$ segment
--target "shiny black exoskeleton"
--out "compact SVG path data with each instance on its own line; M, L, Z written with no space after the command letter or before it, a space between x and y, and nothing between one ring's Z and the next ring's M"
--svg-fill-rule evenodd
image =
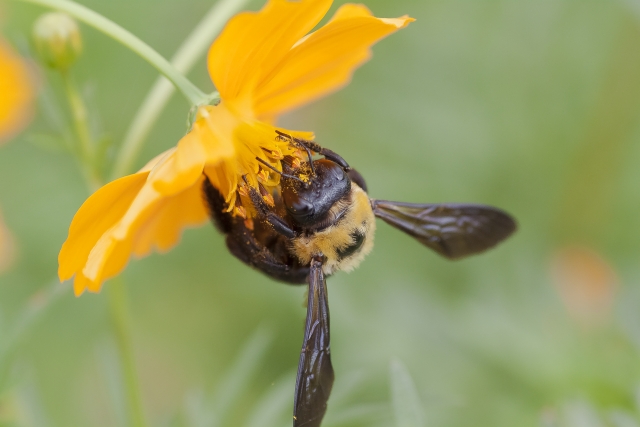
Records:
M294 179L283 176L281 186L281 193L286 210L298 227L316 229L321 228L331 207L337 202L348 194L351 189L351 181L344 168L331 160L321 159L313 162L315 176L307 182Z

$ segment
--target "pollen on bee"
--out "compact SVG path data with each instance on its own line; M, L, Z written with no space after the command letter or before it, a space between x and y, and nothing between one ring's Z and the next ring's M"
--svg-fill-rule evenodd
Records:
M247 218L244 220L244 224L246 228L250 230L254 230L254 223L252 219L251 218Z
M291 155L288 155L284 157L283 162L285 164L288 166L293 169L297 169L301 167L301 163L300 159L295 157Z
M270 206L273 207L275 206L275 202L273 196L270 194L266 194L268 195L263 195L263 198L266 203Z
M273 207L275 206L275 202L273 197L267 190L262 183L259 183L259 187L260 193L262 196L264 200L269 206Z

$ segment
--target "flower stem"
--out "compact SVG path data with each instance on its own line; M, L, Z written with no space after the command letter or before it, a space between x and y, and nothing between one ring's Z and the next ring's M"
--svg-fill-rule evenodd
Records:
M108 303L113 323L115 337L121 364L122 373L129 416L129 427L146 427L137 378L133 353L130 326L129 310L126 290L121 279L114 279L108 293ZM69 72L65 71L61 73L76 135L78 159L81 165L90 192L97 190L103 183L96 161L95 147L88 122L88 111L82 98ZM43 3L50 0L42 0Z
M123 44L151 64L173 84L187 99L193 105L199 105L206 100L207 96L157 52L137 37L117 24L92 10L70 0L17 0L22 2L35 4L63 11L100 31Z
M78 144L79 159L88 185L91 192L96 190L103 184L95 165L94 147L88 122L88 113L84 102L68 71L63 71L61 74L72 117L73 125L75 131Z
M146 425L137 378L133 353L131 333L131 320L129 316L129 306L127 292L123 281L119 278L114 278L107 290L108 296L109 308L113 323L117 346L119 352L124 380L126 396L128 404L128 410L130 427L145 427Z
M125 174L130 173L144 141L163 110L175 89L165 78L160 77L156 81L135 116L128 130L116 159L111 178L116 179ZM187 38L182 43L171 60L171 64L181 73L188 73L221 29L226 21L246 4L249 0L221 0L214 4Z

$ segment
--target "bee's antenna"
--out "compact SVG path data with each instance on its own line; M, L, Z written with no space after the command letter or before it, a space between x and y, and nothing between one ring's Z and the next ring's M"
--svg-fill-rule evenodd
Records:
M303 180L296 176L284 173L278 170L267 162L262 159L258 157L256 157L256 161L257 159L258 161L283 177L294 179L304 184L305 184Z
M279 136L287 139L292 143L294 143L305 150L308 156L308 162L310 166L312 174L315 176L315 168L314 168L312 156L311 151L305 144L303 144L298 140L290 135L280 131L276 129L275 131Z

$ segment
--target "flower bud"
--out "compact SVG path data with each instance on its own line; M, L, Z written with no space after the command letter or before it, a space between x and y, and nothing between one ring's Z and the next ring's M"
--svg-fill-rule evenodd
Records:
M65 13L59 12L50 12L39 17L34 24L33 31L33 37L37 53L41 61L50 67L56 69L63 71L69 68L80 54L82 49L82 42L79 28L75 20Z

